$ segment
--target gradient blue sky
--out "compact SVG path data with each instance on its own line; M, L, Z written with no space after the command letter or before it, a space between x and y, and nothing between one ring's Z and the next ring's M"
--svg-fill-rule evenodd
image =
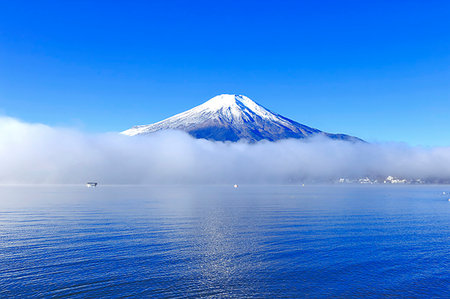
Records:
M415 145L450 145L450 1L51 1L0 1L0 114L16 117L29 122L39 122L51 125L76 127L89 132L120 131L137 124L149 124L193 107L220 93L235 93L244 94L275 112L321 130L351 134L370 141L400 141Z

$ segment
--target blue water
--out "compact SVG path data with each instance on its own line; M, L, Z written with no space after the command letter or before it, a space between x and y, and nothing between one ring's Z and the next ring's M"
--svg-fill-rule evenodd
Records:
M0 187L0 297L48 297L52 296L91 297L278 297L372 297L391 296L414 297L450 297L450 203L441 192L450 190L448 186L269 186L241 186L237 189L227 186L101 186L94 188L79 186L65 186L19 187Z

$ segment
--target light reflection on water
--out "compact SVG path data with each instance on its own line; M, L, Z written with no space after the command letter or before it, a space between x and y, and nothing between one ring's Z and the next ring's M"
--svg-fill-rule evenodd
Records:
M0 187L0 296L71 296L75 297L122 296L181 297L187 296L248 297L404 296L411 297L450 297L450 203L441 194L449 187L435 186L253 186L240 186L237 190L230 186L103 186L93 189L65 186L17 187Z

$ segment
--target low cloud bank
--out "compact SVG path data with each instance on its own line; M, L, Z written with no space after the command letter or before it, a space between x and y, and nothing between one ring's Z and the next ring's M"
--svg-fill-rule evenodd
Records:
M93 180L104 184L215 183L298 183L307 181L328 182L341 178L378 177L395 176L410 179L419 178L434 182L450 181L450 147L427 148L413 147L402 144L357 144L320 138L314 138L307 140L286 140L274 143L270 142L261 142L256 144L212 142L204 140L197 140L182 132L162 132L143 137L131 137L114 134L86 134L71 129L55 128L39 124L30 124L6 117L0 117L0 183L82 183Z

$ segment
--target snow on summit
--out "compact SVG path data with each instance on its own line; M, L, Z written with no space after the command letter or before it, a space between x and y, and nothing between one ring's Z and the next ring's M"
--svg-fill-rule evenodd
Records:
M256 103L246 96L231 94L223 94L214 97L206 102L196 107L156 123L147 125L140 125L131 128L121 133L130 136L150 134L157 131L166 130L181 130L186 132L196 138L201 138L218 141L235 141L244 140L250 142L254 142L262 140L274 141L289 138L305 138L318 134L326 136L333 139L339 139L353 141L360 141L358 138L342 134L331 134L303 125L273 112Z

